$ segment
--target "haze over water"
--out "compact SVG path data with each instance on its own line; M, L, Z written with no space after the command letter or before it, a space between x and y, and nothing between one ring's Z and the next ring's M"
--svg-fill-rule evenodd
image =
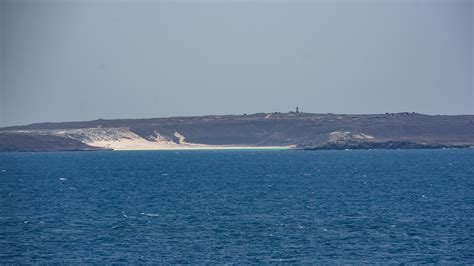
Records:
M299 151L189 151L0 153L0 214L0 263L68 262L111 263L261 263L265 262L398 263L472 263L474 259L474 149L459 150Z

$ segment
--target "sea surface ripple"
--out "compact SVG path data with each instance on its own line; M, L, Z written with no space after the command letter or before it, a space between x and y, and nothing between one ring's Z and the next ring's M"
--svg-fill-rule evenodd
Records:
M463 150L275 151L167 151L0 153L0 263L234 263L238 264L279 262L298 263L474 263L474 149Z

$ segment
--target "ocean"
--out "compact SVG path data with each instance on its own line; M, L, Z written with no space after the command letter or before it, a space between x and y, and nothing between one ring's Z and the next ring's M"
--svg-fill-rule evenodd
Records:
M0 264L11 263L159 263L163 264L284 263L474 263L474 149L456 150L441 150L294 151L290 150L153 151L0 153Z

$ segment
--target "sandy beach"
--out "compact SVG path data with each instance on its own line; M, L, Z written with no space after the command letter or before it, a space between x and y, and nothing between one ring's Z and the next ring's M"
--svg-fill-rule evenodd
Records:
M179 143L174 142L158 134L153 140L146 139L125 128L89 128L87 129L59 130L55 132L56 135L65 136L65 135L80 140L86 144L92 146L121 151L132 150L231 150L235 149L244 150L272 150L289 149L294 148L294 145L284 146L253 146L231 145L211 145L195 143L190 143L186 142L186 138L177 131L174 135L179 139Z

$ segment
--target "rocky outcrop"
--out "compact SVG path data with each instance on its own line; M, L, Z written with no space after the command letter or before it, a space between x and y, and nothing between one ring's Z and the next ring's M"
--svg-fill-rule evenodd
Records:
M342 141L338 142L330 142L320 146L304 146L300 149L309 150L350 150L373 149L434 149L457 148L470 148L470 145L453 145L435 144L417 143L410 141L347 141Z
M0 151L23 151L21 152L30 151L86 151L107 150L100 147L96 147L88 145L80 141L65 137L43 134L30 134L8 133L0 133Z

